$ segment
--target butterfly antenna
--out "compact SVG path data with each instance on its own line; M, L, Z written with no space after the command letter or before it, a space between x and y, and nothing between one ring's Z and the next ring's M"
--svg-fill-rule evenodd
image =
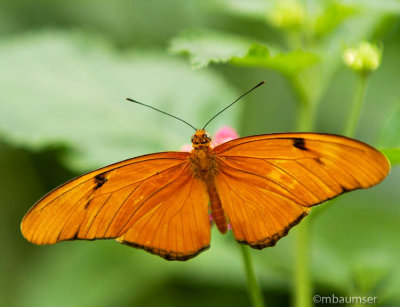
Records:
M251 89L249 90L243 94L238 98L230 104L216 114L207 122L203 128L203 130L205 129L208 124L220 114L230 107L246 95L265 83L265 81L262 81Z
M174 118L186 124L192 128L196 131L198 130L193 126L187 122L178 117L163 111L151 106L137 101L129 98L126 98L126 100L133 102L138 104L152 109L169 116Z

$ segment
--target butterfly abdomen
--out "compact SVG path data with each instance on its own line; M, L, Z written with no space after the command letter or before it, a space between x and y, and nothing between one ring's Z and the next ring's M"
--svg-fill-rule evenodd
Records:
M228 229L227 219L226 219L224 210L223 210L221 201L217 191L214 183L208 183L207 186L207 190L209 195L212 214L213 219L219 231L224 234Z

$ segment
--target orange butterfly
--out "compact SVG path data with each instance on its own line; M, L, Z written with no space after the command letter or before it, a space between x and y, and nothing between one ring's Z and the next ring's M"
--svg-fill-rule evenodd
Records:
M189 152L164 152L141 156L107 166L76 178L53 190L36 203L23 218L21 230L25 238L35 244L51 244L68 240L114 239L129 246L140 248L169 260L187 260L209 248L210 238L209 206L216 225L221 233L226 233L229 223L238 242L259 249L272 246L303 218L309 213L311 207L346 192L361 188L368 188L379 183L386 177L390 169L390 164L383 154L369 145L353 139L337 135L310 133L289 133L260 135L240 138L222 144L214 148L210 147L211 137L204 129L198 129L192 137L193 150Z

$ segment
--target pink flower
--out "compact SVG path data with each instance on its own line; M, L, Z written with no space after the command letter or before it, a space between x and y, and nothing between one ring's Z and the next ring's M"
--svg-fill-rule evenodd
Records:
M235 130L235 129L229 126L222 126L216 133L211 143L212 148L228 141L239 138L239 136ZM190 152L193 148L191 144L184 144L180 149L180 151L186 152Z
M224 126L217 131L213 140L213 145L216 146L231 140L239 138L239 136L235 130L235 129L229 126Z
M185 144L181 146L180 151L185 152L191 152L193 148L191 144Z

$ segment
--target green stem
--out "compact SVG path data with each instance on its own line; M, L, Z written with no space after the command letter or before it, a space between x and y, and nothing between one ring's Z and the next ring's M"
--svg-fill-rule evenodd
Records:
M265 305L263 299L255 274L251 257L247 246L241 245L240 246L240 247L242 254L245 267L248 289L251 301L253 306L256 307L264 307Z
M309 236L310 230L310 225L308 220L306 220L300 225L298 227L295 238L295 257L294 280L295 285L294 294L293 305L297 307L307 307L312 306L312 295L313 293L310 272L310 240ZM298 103L297 124L296 130L306 132L306 131L311 132L313 128L316 104L311 101L306 93L304 86L297 77L295 77L290 79L293 90L297 97Z
M315 109L313 104L310 100L303 85L300 80L298 76L288 76L289 81L296 96L298 108L297 113L297 117L296 130L302 132L313 131L314 113Z
M306 220L300 225L296 227L298 227L295 239L295 287L294 300L293 305L299 307L305 307L312 306L312 286L310 272L310 242L309 238L310 232L310 223Z
M312 305L312 285L310 273L310 241L309 237L310 233L310 224L308 220L306 220L300 225L298 227L295 238L295 260L294 279L295 285L293 305L297 307L308 307ZM297 127L297 131L312 131L314 111L313 105L309 103L303 103L299 105L299 110Z
M309 103L301 103L298 108L297 125L295 126L297 126L296 130L300 132L311 132L313 129L314 107Z
M366 91L368 76L366 73L359 73L357 80L357 86L352 100L350 112L343 132L344 135L350 137L354 136L357 125L359 120L360 114Z

